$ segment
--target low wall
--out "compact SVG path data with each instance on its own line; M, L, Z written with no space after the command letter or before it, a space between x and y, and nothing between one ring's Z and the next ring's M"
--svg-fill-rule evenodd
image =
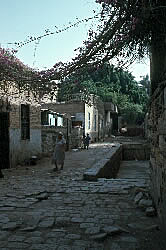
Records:
M144 134L144 129L140 127L128 127L127 129L126 136L143 136Z
M150 158L150 147L148 143L143 144L139 143L133 143L135 144L131 143L133 144L123 144L122 159L125 160L149 160Z
M84 180L92 181L96 181L99 178L116 178L116 176L119 170L121 159L122 161L122 146L118 143L114 145L116 146L114 147L112 147L110 151L107 154L104 159L101 160L92 166L92 168L88 169L84 174L83 176Z
M129 144L125 144L115 143L115 146L110 149L110 150L105 157L93 165L90 169L86 170L86 171L83 176L84 180L93 181L97 181L98 178L116 178L122 160L149 160L150 151L149 146L148 144L133 144L135 143Z
M46 126L42 126L41 134L42 140L42 153L45 155L50 155L53 151L55 147L56 139L57 136L59 132L62 132L64 134L64 138L67 139L67 134L66 130L67 131L66 127L62 127ZM68 136L69 148L68 146L69 151L71 148L77 148L81 147L82 137L83 133L83 129L81 128L72 128L71 132Z
M66 137L65 134L66 134L66 128L64 127L60 127L46 126L42 126L41 134L42 142L42 152L44 155L51 154L53 151L55 147L55 144L58 133L61 132L64 134L64 137Z

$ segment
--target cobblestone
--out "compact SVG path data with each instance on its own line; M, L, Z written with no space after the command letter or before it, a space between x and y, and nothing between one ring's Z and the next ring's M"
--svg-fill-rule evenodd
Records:
M85 171L107 154L112 147L110 143L92 144L89 150L85 150L74 152L67 152L64 169L63 171L53 172L50 158L41 159L36 166L19 166L15 169L7 170L3 170L5 178L0 181L1 196L0 201L0 245L2 250L16 249L37 250L103 250L124 250L128 249L153 250L145 244L145 248L142 247L142 242L146 243L147 239L152 240L154 235L158 232L158 227L153 225L158 225L158 217L146 217L145 212L138 208L132 198L132 189L136 187L148 188L148 172L142 174L138 171L139 178L130 176L125 177L125 171L122 171L122 178L119 171L118 179L109 179L101 178L94 182L87 181L83 180L83 175ZM152 235L146 228L152 228ZM145 168L147 168L147 164L143 163ZM163 249L158 247L158 250ZM127 162L125 166L127 169Z

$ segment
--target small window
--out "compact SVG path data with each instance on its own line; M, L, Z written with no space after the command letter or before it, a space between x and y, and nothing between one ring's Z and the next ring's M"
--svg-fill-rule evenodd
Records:
M48 112L46 111L42 111L41 114L41 125L49 125L48 118Z
M88 129L90 129L90 113L88 111Z
M58 119L56 118L55 118L55 125L56 127L58 123Z
M104 126L104 120L102 118L101 125L102 130Z
M94 129L96 132L96 126L97 128L96 124L97 124L96 116L95 114L94 121Z
M30 110L29 105L27 105L21 104L21 139L23 140L30 139Z

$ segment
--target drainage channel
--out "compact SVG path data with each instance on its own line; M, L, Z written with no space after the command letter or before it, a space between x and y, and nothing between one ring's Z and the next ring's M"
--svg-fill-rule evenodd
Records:
M147 143L141 144L143 143L129 143L125 144L115 143L114 145L108 153L105 158L102 159L96 163L89 169L85 171L83 178L88 181L97 181L99 177L100 178L114 179L118 178L119 179L130 179L128 178L134 179L138 178L139 179L149 177L149 159L150 151L149 146Z

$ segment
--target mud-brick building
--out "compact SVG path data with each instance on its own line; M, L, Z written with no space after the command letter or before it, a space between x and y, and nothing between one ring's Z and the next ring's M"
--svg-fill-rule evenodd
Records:
M148 133L147 133L151 148L150 159L151 181L151 190L152 195L157 211L162 223L164 230L166 230L166 81L159 84L159 86L154 93L151 99L151 103L149 112L148 121Z
M72 125L72 129L77 128L82 128L82 136L84 132L85 134L89 133L93 142L98 140L98 111L97 106L92 97L91 96L91 100L87 103L82 99L82 95L78 94L76 94L69 97L71 98L65 102L56 103L44 104L44 107L47 108L54 110L59 113L66 114L68 114L71 118Z
M20 94L17 88L9 85L7 87L7 91L3 92L1 89L0 96L0 168L6 168L13 167L29 158L34 155L39 155L41 152L41 117L40 106L35 98L27 92Z
M55 102L51 103L42 103L41 106L41 126L42 148L42 153L45 155L52 153L54 149L57 136L59 132L62 132L66 141L66 150L69 150L71 147L71 143L70 139L71 133L71 117L66 114L64 114L56 112L56 110L54 106Z
M89 134L91 138L91 142L102 140L107 136L111 136L112 130L116 128L117 114L117 110L116 106L111 103L104 103L97 97L92 94L87 102L82 94L72 94L65 102L55 103L46 103L41 107L48 109L53 110L59 113L66 114L70 115L72 124L72 128L71 132L72 134L73 129L80 128L82 129L82 133L81 138L83 134Z

